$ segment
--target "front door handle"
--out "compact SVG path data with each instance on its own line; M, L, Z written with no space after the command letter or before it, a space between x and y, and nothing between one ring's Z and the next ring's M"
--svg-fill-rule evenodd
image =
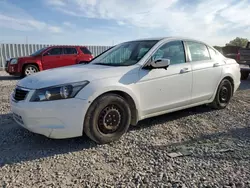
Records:
M181 69L180 73L186 73L191 71L191 69L189 68L184 68L182 69Z
M221 65L219 63L215 63L214 62L213 67L217 67Z

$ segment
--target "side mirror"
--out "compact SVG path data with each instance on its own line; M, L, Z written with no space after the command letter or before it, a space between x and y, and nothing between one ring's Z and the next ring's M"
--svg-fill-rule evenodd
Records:
M150 67L157 68L167 68L170 64L170 59L159 58L157 59L152 61L150 65L152 66Z

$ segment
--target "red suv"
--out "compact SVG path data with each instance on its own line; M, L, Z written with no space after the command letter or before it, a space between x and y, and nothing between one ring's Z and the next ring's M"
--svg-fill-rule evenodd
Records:
M94 58L91 52L84 46L52 46L50 47L46 47L39 50L27 57L25 57L11 58L6 64L6 72L7 72L11 75L15 75L24 77L40 71L49 69L77 64L83 63L87 63Z

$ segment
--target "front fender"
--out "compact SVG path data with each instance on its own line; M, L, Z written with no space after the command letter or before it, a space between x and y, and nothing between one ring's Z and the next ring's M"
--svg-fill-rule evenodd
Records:
M43 69L41 61L24 61L22 64L22 71L24 67L29 64L37 65L40 71L44 70Z
M106 93L111 92L117 92L117 91L126 93L128 95L132 98L135 104L136 108L138 112L138 118L142 117L141 116L140 111L140 102L138 97L136 96L139 96L134 89L123 85L110 85L102 87L98 84L100 86L95 85L87 86L81 91L80 91L76 97L84 100L87 100L89 105L88 108L92 103L92 102L100 96Z

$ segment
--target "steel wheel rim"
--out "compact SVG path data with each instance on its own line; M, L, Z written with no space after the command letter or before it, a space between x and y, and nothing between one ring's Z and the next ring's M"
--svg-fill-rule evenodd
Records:
M104 134L111 134L116 132L119 128L121 124L122 116L121 110L117 105L113 105L113 104L105 107L100 113L98 117L98 127L100 131Z
M37 72L35 68L33 67L28 67L25 71L25 72L26 75L30 75L36 73Z
M224 86L223 85L220 91L219 98L219 99L221 103L227 103L229 101L230 95L228 87Z

